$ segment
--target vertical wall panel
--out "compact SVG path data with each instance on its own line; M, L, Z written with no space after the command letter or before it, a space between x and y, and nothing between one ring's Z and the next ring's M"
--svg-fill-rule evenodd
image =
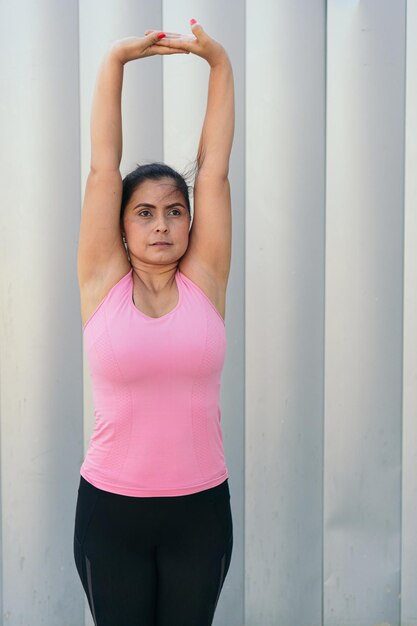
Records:
M246 326L246 461L245 626L315 626L321 624L323 396L324 245L325 135L325 2L247 0L246 42L247 48L246 108Z
M243 455L244 423L244 310L243 288L244 280L244 221L245 217L244 196L244 149L245 131L244 126L245 16L241 1L235 0L225 3L218 0L193 2L189 0L181 0L174 3L167 1L163 3L163 28L173 32L191 33L189 19L193 17L199 21L208 34L222 43L227 50L233 66L235 89L235 137L231 156L229 176L231 188L233 233L232 248L232 260L227 292L226 311L227 350L221 390L222 428L226 459L229 472L234 541L232 560L219 601L214 621L214 626L243 626L244 622L244 546L243 542L244 520L243 516L244 498L244 459ZM195 159L206 108L210 67L204 59L191 55L164 57L164 160L170 165L179 169L185 168Z
M372 624L399 624L400 602L402 377L404 145L405 0L346 2L330 0L328 4L327 42L327 147L325 369L324 548L324 626L368 626Z
M66 626L79 623L81 603L72 552L73 513L75 504L80 442L82 438L80 416L82 408L82 368L78 289L75 268L79 216L78 209L80 180L79 169L78 3L74 2L32 1L0 3L0 48L1 104L0 116L1 154L0 216L1 278L1 468L2 610L0 621L5 626Z
M402 494L403 498L402 519L401 601L401 626L417 626L417 620L417 436L417 257L416 253L417 249L417 0L407 0L406 113L405 213L404 236L404 315L403 348L404 352L403 365L403 454L402 465L403 475Z

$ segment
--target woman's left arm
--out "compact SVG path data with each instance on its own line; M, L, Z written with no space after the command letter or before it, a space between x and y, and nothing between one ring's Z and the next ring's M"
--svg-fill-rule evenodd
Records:
M234 108L234 85L232 67L227 54L211 65L208 90L207 106L197 154L197 174L194 185L194 214L188 249L182 260L182 266L190 272L203 270L208 278L218 285L221 292L226 289L231 265L232 225L231 192L229 178L229 159L233 140L235 119Z
M222 300L230 272L232 229L231 193L228 175L229 171L229 159L233 140L235 119L234 108L234 84L232 67L226 51L222 45L206 33L200 24L193 22L191 28L195 39L190 41L189 36L171 33L156 45L185 49L205 59L210 66L207 106L197 154L197 162L198 168L194 186L194 212L188 247L180 262L182 270L187 274L196 278L204 275L204 283L211 283L213 292L218 290L218 301Z
M234 106L234 83L232 67L229 57L224 47L217 41L206 33L200 24L190 19L193 36L174 33L166 33L166 38L161 39L157 45L169 48L180 48L190 52L206 60L210 66L210 72L206 112L197 153L197 162L199 171L227 179L229 168L229 159L233 140L235 119ZM146 34L154 31L147 30Z
M205 173L223 178L227 178L229 170L229 159L233 141L235 120L234 103L234 84L232 67L228 56L225 51L222 56L217 57L215 63L210 66L210 73L208 90L207 107L197 154L197 159L199 174Z

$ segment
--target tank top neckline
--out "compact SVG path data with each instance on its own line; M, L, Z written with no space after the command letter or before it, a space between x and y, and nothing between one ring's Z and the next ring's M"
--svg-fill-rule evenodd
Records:
M163 320L175 313L179 308L182 302L182 289L181 282L178 275L180 272L179 268L175 271L175 280L177 285L178 293L178 301L175 307L162 316L155 317L149 316L136 307L134 302L133 295L134 282L133 275L133 266L128 275L130 274L131 281L130 286L130 303L139 316L145 319L153 322L157 322L159 320Z

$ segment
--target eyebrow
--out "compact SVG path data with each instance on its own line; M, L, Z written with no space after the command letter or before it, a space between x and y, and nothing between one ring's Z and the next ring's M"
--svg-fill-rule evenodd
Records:
M140 203L133 207L133 209L140 207L138 206L142 206L148 208L156 208L156 206L152 204L148 203ZM164 208L171 208L175 206L182 206L183 208L187 208L180 202L175 202L170 204L169 204Z

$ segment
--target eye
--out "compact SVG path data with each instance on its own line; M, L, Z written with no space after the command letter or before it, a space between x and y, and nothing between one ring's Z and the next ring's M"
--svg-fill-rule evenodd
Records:
M138 213L140 215L142 215L144 213L150 213L149 210L143 210ZM177 214L181 215L181 211L178 209L172 209L172 211L176 211L177 213Z

